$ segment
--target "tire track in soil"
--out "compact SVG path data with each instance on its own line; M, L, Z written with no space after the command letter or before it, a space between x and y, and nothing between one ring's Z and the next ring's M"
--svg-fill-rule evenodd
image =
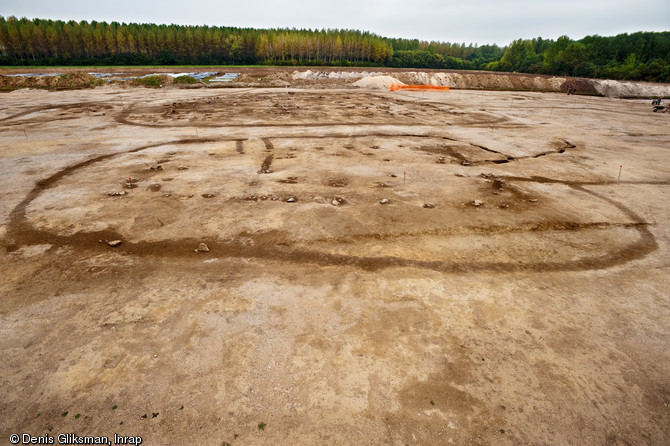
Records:
M109 110L112 108L109 103L97 101L92 101L90 102L83 102L66 104L46 105L44 106L32 107L12 115L0 119L0 123L13 120L32 113L37 113L41 111L56 110L69 110L81 107L83 108L88 107L100 107ZM73 116L71 117L46 117L42 119L31 119L30 124L60 120L73 119L77 118L77 116ZM14 125L25 124L22 120L15 123L10 123L6 125Z
M358 268L370 271L395 267L427 269L445 273L459 273L479 271L505 272L522 271L576 271L602 269L626 263L646 256L658 248L655 238L642 218L624 205L596 192L585 189L586 185L606 185L610 182L575 182L539 177L500 177L512 181L534 182L566 185L610 204L626 214L633 222L625 226L637 230L640 236L638 241L628 246L601 256L566 262L534 262L520 261L515 264L499 262L480 262L472 261L459 263L440 261L420 261L391 256L376 257L335 254L305 249L291 249L291 241L285 234L274 232L240 235L255 241L251 244L227 240L206 240L210 250L225 258L249 258L325 266L341 266ZM55 187L59 181L76 171L96 163L109 160L119 156L165 145L203 143L221 141L221 139L202 139L198 138L150 144L122 152L98 156L68 167L38 182L23 200L10 213L7 228L7 238L15 243L5 246L10 253L22 245L49 244L56 246L69 246L81 251L99 252L101 247L97 240L123 240L123 236L113 230L81 232L70 235L61 235L32 227L26 217L26 209L44 190ZM183 238L152 242L142 241L134 243L125 241L120 247L110 249L136 256L159 256L181 258L196 257L190 248L202 241L191 238ZM565 229L571 231L593 229L593 225L568 222L564 224ZM534 232L546 230L538 227ZM633 181L626 184L638 184Z

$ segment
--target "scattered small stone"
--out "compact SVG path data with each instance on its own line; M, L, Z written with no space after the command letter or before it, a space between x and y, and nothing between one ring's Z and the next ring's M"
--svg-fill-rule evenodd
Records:
M156 166L153 166L148 169L151 171L162 171L163 169L164 168L160 165Z
M469 161L465 160L463 160L461 164L464 166L469 166L472 164Z
M152 184L149 186L149 190L153 192L156 192L160 190L161 188L161 184Z
M164 198L168 198L172 195L170 193L166 193L164 194L163 195Z
M254 186L258 183L256 181L252 181L248 183L248 186Z
M394 174L390 174L389 177L395 178L398 176Z
M484 203L480 200L474 200L470 203L476 207L478 207L482 205Z
M196 252L208 252L210 251L208 247L205 243L200 243L197 249L193 250Z
M337 199L333 199L331 202L332 205L335 206L339 206L340 202Z
M286 201L289 203L295 202L296 200L296 198L294 197L289 197Z
M156 418L159 414L160 413L152 413L152 418Z
M509 208L509 204L502 204L498 206L500 207L499 208L503 209L505 208Z
M116 192L108 193L108 196L113 196L111 197L119 196L123 196L127 194L127 192L126 191L122 191L120 192Z
M248 197L245 199L248 201L257 201L258 198L254 195L252 195Z
M390 162L390 159L386 158L384 158L383 161L388 162Z
M215 194L209 193L204 193L206 194L202 194L202 197L207 199L215 197Z
M374 145L370 148L374 149L378 149L381 148L377 145Z
M181 171L185 170L188 170L188 167L184 166L180 166L176 169Z
M538 202L538 199L529 199L528 201L533 203Z
M435 207L435 205L431 203L425 203L423 206L423 208L427 208L431 209Z
M113 240L111 241L107 240L105 241L109 246L114 247L120 246L119 245L123 242L120 240Z
M273 201L277 201L278 198L276 197L272 197L271 200Z
M439 159L435 162L438 164L445 164L446 162L446 161L445 157L439 157Z
M162 181L169 182L167 181L171 181L174 179L171 177L166 177L168 178L163 178Z
M390 201L391 200L385 198L380 200L380 204L383 204L381 205L389 203Z
M464 175L459 173L456 173L455 176L458 177L464 177Z

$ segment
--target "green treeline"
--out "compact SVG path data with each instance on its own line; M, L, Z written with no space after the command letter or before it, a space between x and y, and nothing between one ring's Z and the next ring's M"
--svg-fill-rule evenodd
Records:
M240 64L370 66L505 71L558 75L670 82L670 32L641 32L610 37L591 36L575 41L565 36L554 40L538 39L513 41L508 47L441 42L427 42L416 39L392 39L357 30L253 29L249 28L112 23L6 18L0 16L0 65L217 65Z
M275 65L306 64L315 65L342 64L383 65L389 63L393 56L393 49L389 41L371 33L352 30L299 30L279 29L261 30L245 28L143 24L126 24L98 22L68 22L36 19L32 20L0 17L0 44L2 48L1 65L152 65L197 64L202 65L225 64L271 64Z
M499 61L494 61L487 65L486 70L512 71L583 77L642 80L661 82L670 82L670 32L639 32L631 34L621 34L613 37L589 36L575 42L566 36L559 37L556 41L540 39L516 40L507 48Z
M391 42L394 52L394 57L389 65L398 68L430 68L447 69L480 70L487 69L487 65L492 62L499 61L504 54L504 50L496 45L484 45L479 47L464 43L432 42L419 41L418 39L386 39Z

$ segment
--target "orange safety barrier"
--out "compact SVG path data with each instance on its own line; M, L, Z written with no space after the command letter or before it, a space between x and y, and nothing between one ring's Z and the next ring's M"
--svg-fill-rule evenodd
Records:
M409 85L391 84L390 91L405 90L415 91L428 90L449 91L450 87L448 86L424 85Z

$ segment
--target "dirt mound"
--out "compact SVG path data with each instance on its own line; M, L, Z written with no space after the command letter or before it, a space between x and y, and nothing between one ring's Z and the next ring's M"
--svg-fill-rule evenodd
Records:
M666 84L655 84L643 82L632 82L608 80L590 80L593 84L596 91L604 96L613 97L654 97L661 96L666 97L670 95L670 85Z
M645 97L670 96L670 85L664 84L654 84L642 82L633 82L579 78L574 78L508 73L474 72L469 73L457 72L401 72L394 73L399 80L407 84L433 85L464 89L507 90L566 92L568 84L576 85L578 94L586 94L601 95L609 97ZM370 78L364 76L361 80L353 84L365 88L382 88L387 86L377 80L371 81L365 80ZM391 78L388 76L373 76L371 79L382 78ZM365 82L372 82L374 86L369 86ZM358 73L362 75L368 73Z
M382 89L390 89L392 84L406 85L395 77L382 75L383 76L375 76L365 77L353 83L353 85L361 88Z
M0 76L0 89L9 90L25 88L60 89L72 89L93 87L103 85L102 81L86 73L80 72L73 72L65 74L55 75L17 76Z
M498 89L521 90L537 90L560 91L566 78L501 73L479 72L466 73L460 72L406 72L398 75L397 77L404 82L410 84L421 84L443 86L449 86L453 88L472 89Z
M160 87L174 83L174 78L168 75L156 74L136 78L128 81L131 85L135 86L156 87Z
M315 71L307 70L303 72L297 71L292 72L292 79L297 80L323 80L328 79L332 80L337 79L358 79L367 77L384 75L380 72L372 72L358 71L354 72L336 71Z

